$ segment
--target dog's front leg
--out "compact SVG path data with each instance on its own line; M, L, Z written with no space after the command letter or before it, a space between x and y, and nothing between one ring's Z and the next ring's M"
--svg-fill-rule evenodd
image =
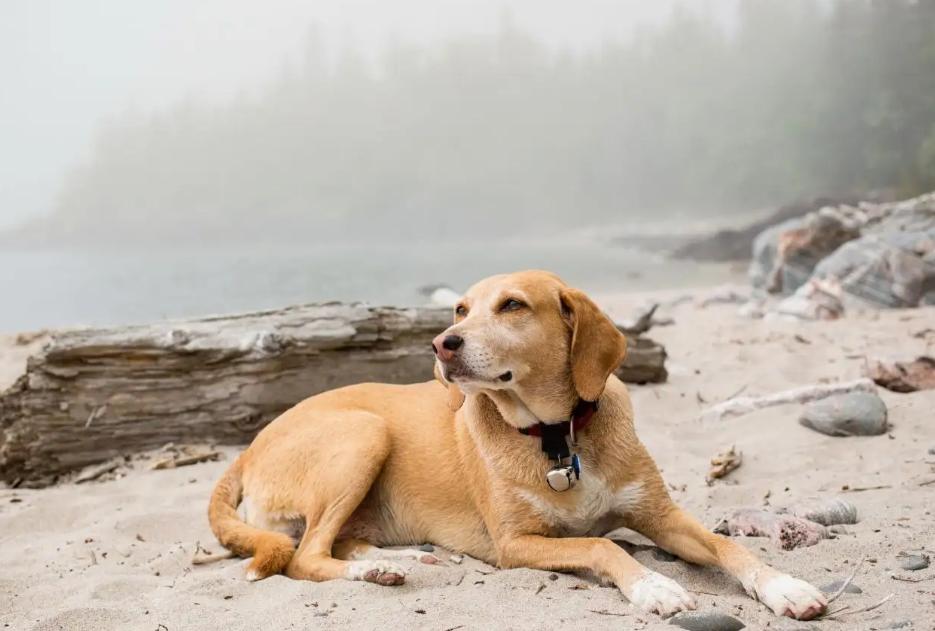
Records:
M602 578L612 581L633 604L642 610L668 616L678 612L695 608L694 598L677 583L643 566L612 541L602 538L552 538L536 535L522 535L508 538L500 542L498 549L498 565L503 568L513 568L524 567L537 569L566 571L587 570Z
M810 584L773 569L738 543L709 531L695 519L672 503L651 513L652 517L636 520L628 525L650 538L660 547L687 561L700 564L718 566L740 580L748 594L767 605L774 613L805 620L813 619L825 611L827 602L823 594Z

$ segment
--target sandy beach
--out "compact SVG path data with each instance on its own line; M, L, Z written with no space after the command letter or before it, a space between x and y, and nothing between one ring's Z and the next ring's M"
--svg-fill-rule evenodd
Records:
M746 319L737 314L737 304L700 305L692 299L662 310L675 324L653 328L649 335L667 346L670 378L664 385L630 386L639 434L663 471L674 498L711 527L737 507L784 506L799 500L843 496L858 507L859 523L814 546L785 551L763 537L740 540L774 566L821 587L849 575L861 559L866 559L853 580L863 593L842 595L834 604L856 610L892 598L872 611L807 623L778 618L744 594L739 584L717 571L668 560L645 541L625 532L637 560L677 581L697 596L699 609L731 614L752 629L935 629L935 567L911 573L900 568L897 554L935 548L935 474L935 394L935 390L899 394L879 389L889 411L890 432L875 437L828 437L799 425L800 405L780 406L717 422L700 422L699 412L736 394L761 395L794 387L860 378L866 357L906 357L935 351L935 307L855 313L837 321L797 322ZM386 587L360 582L298 583L280 575L254 584L242 579L244 560L232 559L195 567L190 563L197 545L219 553L205 516L210 489L238 449L224 447L222 460L167 470L149 470L147 455L134 456L116 472L119 477L38 490L0 489L0 624L9 629L66 630L351 629L408 628L437 630L582 628L593 629L671 629L667 621L634 610L618 591L586 577L522 569L501 571L472 559L435 567L411 562L405 586ZM17 345L12 337L0 339L0 379L4 388L17 376L32 346ZM742 467L710 486L704 481L711 457L733 444L744 454ZM653 296L635 294L597 297L610 314L622 318Z

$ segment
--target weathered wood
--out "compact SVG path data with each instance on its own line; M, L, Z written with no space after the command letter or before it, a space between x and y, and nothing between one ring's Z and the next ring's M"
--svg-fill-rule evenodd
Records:
M159 447L166 442L240 444L249 442L259 429L287 408L310 395L344 385L369 381L407 383L432 379L431 338L451 323L450 309L398 309L333 303L295 307L246 315L106 329L84 329L55 333L47 346L29 359L26 372L0 399L0 480L37 487L54 481L60 474L133 452ZM651 382L665 380L665 352L658 344L642 338L631 338L630 354L618 374L629 382Z

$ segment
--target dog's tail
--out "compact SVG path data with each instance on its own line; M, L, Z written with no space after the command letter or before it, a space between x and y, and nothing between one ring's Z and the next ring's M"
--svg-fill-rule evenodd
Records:
M242 488L242 458L238 458L228 469L215 486L208 506L208 517L211 529L222 545L232 552L242 557L254 557L247 571L247 580L259 580L283 571L290 561L295 551L293 540L287 534L263 530L252 526L242 521L236 511L241 500Z

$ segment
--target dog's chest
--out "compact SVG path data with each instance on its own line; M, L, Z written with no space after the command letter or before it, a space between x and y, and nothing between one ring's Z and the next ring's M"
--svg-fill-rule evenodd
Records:
M548 526L565 535L576 536L604 534L603 529L613 529L613 519L636 509L643 495L642 483L634 482L613 489L600 477L593 475L583 475L576 485L568 491L559 493L547 490L541 492L519 491L520 496Z

